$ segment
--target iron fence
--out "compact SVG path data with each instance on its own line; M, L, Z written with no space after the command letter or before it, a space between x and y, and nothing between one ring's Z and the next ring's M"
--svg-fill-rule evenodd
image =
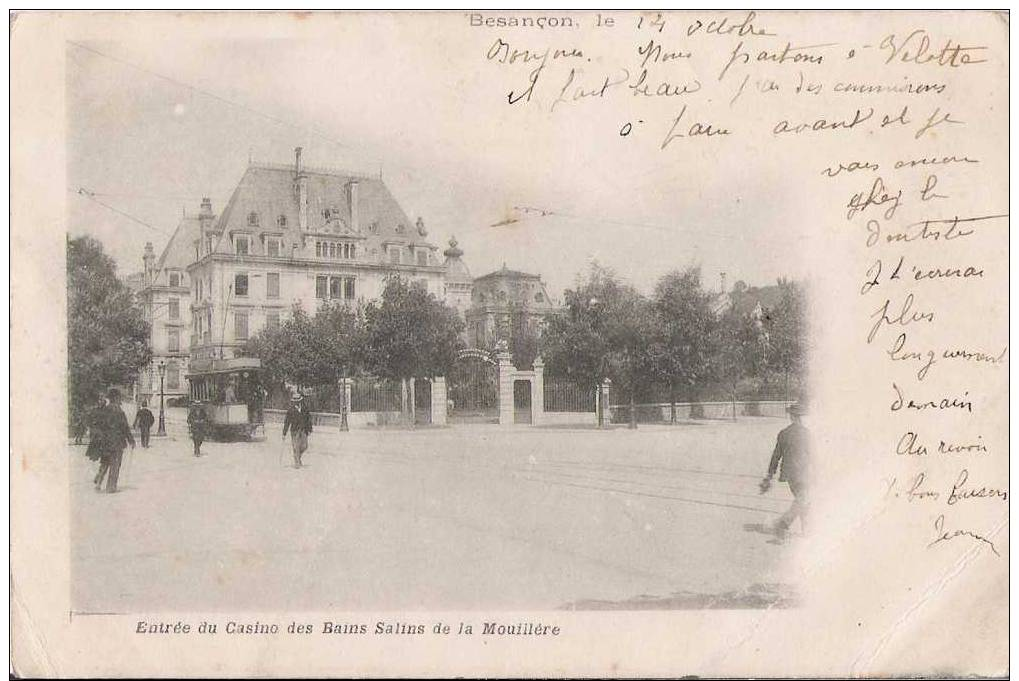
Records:
M543 390L544 402L544 411L549 412L593 412L595 408L595 389L581 386L574 382L553 379L545 381Z

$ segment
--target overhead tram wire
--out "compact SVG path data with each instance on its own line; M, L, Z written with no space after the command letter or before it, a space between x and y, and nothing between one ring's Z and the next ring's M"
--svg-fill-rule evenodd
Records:
M161 233L169 237L173 236L174 232L153 225L135 216L102 201L96 197L96 194L80 186L74 193L102 206L113 212L125 217L134 222L154 231Z
M326 134L313 126L299 124L259 110L243 103L232 100L199 87L184 82L142 66L127 60L77 42L68 40L68 44L151 76L232 107L239 109L277 124L308 132L342 148L351 149L350 145L342 142Z

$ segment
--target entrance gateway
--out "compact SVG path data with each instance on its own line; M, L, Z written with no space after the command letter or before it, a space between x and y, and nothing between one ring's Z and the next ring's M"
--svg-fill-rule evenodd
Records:
M488 423L497 424L499 420L499 375L497 358L487 351L479 349L466 349L459 352L456 362L447 376L447 398L449 423Z

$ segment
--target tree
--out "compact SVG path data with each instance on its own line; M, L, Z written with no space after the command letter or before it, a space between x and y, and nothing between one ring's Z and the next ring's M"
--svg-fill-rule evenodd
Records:
M779 301L770 313L769 336L770 353L768 358L770 368L784 377L784 391L788 397L790 377L794 378L798 384L802 382L806 368L806 296L802 285L781 278L778 283L781 292Z
M407 392L410 379L445 375L453 365L462 346L461 335L465 326L457 312L440 301L420 284L413 284L395 275L388 278L380 300L369 303L364 310L364 339L360 354L363 365L377 376L401 381L403 410L413 424L414 411L413 396Z
M80 237L67 242L69 408L72 423L78 422L107 387L134 382L141 369L150 363L149 326L135 302L132 292L116 277L116 267L112 259L104 253L101 243L89 237Z
M334 389L342 378L357 370L357 355L354 349L359 346L363 331L363 318L360 310L338 302L324 304L314 316L309 316L299 305L295 305L290 316L276 329L263 329L246 344L245 354L262 359L264 381L279 389L288 383L302 388L328 386Z
M733 419L737 418L735 405L738 386L741 379L761 376L766 365L767 347L767 336L757 320L751 315L743 312L735 305L730 305L722 314L717 327L715 341L717 349L714 356L713 371L729 386L731 399L733 404Z
M631 399L630 426L636 428L635 397L636 388L651 374L654 366L650 343L653 333L654 319L647 301L634 288L619 281L612 271L594 264L585 280L565 292L566 313L549 318L541 338L542 354L549 374L566 377L597 391L607 377L629 390ZM603 421L603 410L598 411L599 426Z
M677 390L681 388L688 393L709 380L716 365L713 361L718 351L717 317L715 311L716 295L703 289L700 267L691 267L683 271L673 271L663 276L656 285L652 305L656 320L656 336L651 350L655 355L657 373L669 387L671 422L676 422Z

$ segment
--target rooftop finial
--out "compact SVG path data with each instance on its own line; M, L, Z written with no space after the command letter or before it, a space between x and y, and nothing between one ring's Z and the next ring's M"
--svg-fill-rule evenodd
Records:
M449 258L460 258L464 253L464 251L458 247L458 243L454 235L449 241L449 247L444 251L444 255Z

